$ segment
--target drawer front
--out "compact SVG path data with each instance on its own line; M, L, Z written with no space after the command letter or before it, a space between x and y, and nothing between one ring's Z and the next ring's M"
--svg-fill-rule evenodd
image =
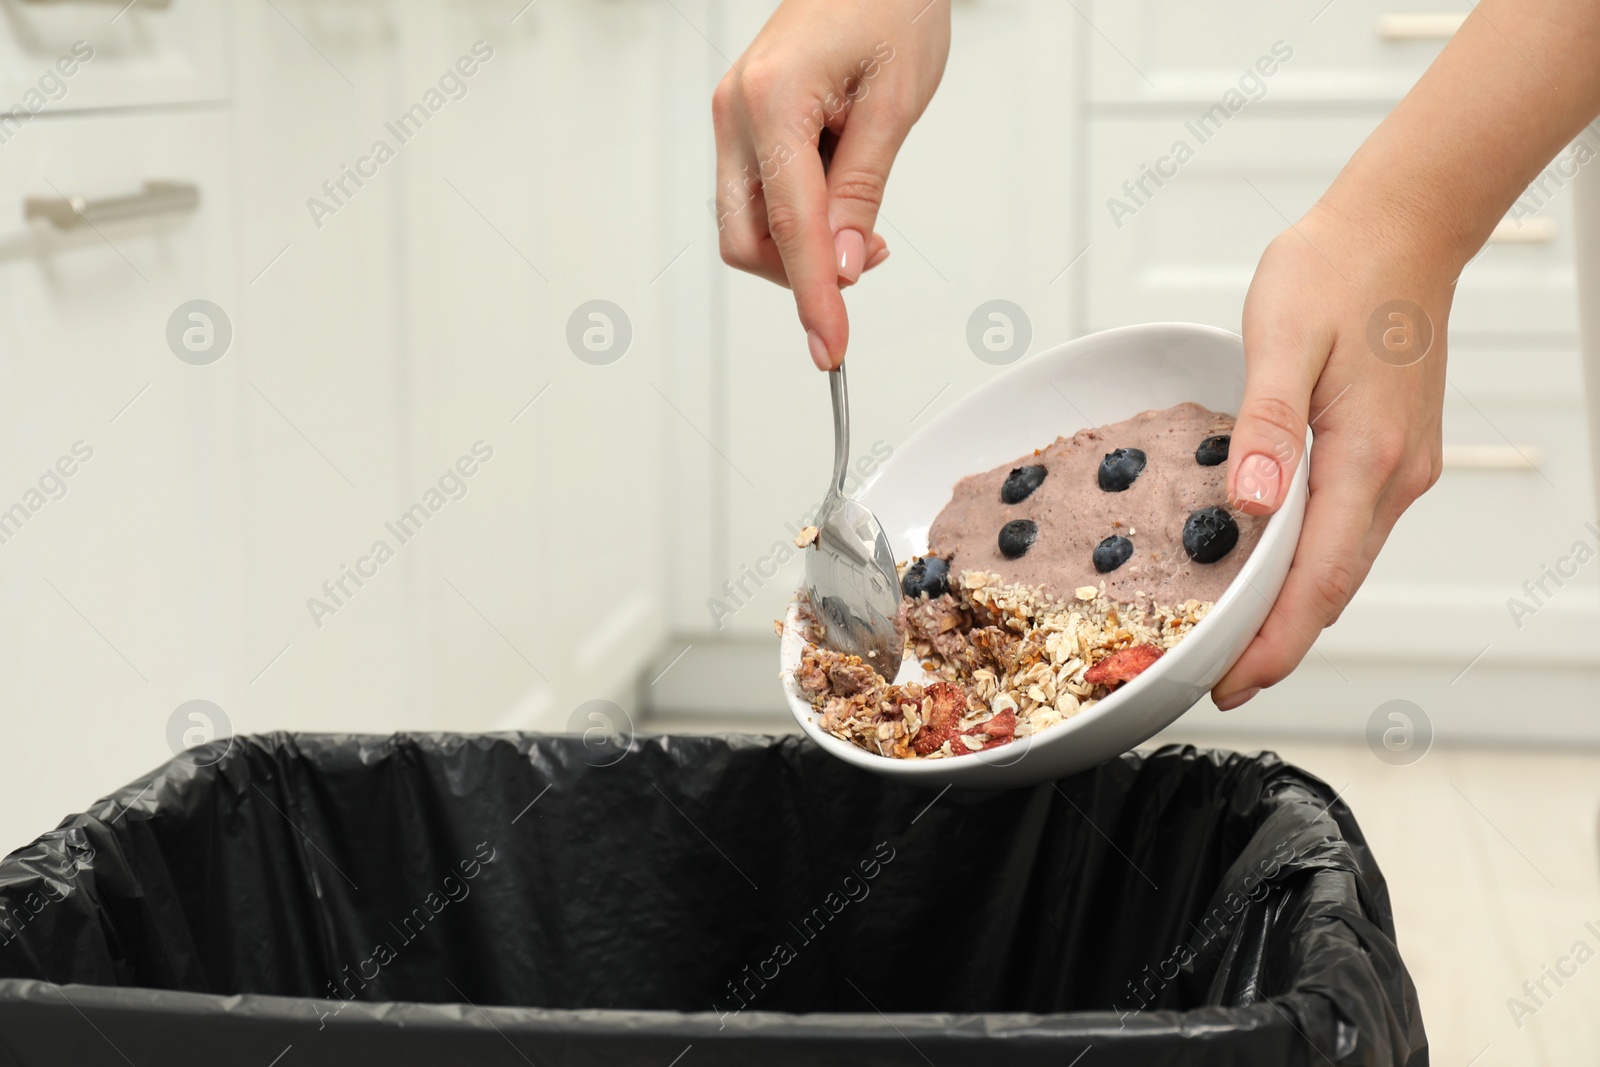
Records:
M1593 515L1589 461L1583 407L1577 402L1500 401L1456 391L1454 371L1446 398L1444 431L1445 467L1438 484L1408 511L1374 568L1371 581L1399 585L1423 584L1456 589L1492 584L1501 589L1494 601L1503 611L1504 598L1518 592L1521 583L1567 549ZM1599 566L1581 578L1592 594L1600 589Z
M1296 120L1240 115L1201 139L1183 117L1093 120L1087 197L1091 250L1087 258L1089 329L1100 329L1152 319L1198 321L1238 330L1245 293L1265 244L1305 212L1324 191L1378 120L1328 117ZM1570 341L1577 331L1570 189L1549 181L1544 195L1525 198L1461 277L1451 323L1453 338L1520 336ZM1177 172L1158 186L1143 176L1147 165ZM1180 167L1168 162L1180 140L1194 151Z
M128 114L65 117L30 129L28 152L0 152L0 295L6 304L8 383L0 402L9 424L110 407L106 417L154 372L182 366L165 345L166 320L179 303L196 298L231 304L229 131L225 114L140 115Z
M39 116L53 112L221 99L226 96L227 0L140 0L122 7L126 0L0 0L0 110L27 117L0 124L7 133L24 136Z
M1099 32L1090 36L1091 98L1095 103L1214 102L1231 88L1264 101L1342 101L1392 103L1405 94L1449 38L1471 6L1463 0L1330 0L1286 5L1265 0L1228 4L1188 3L1183 0L1136 0L1094 3L1090 16Z
M116 782L171 757L166 726L178 705L195 698L217 699L237 606L237 535L239 387L245 326L234 313L232 345L221 360L206 366L178 358L168 344L169 323L180 304L200 297L234 311L227 117L191 111L152 117L128 113L58 117L29 130L27 152L0 151L0 316L6 331L0 357L0 513L0 703L17 710L18 733L0 756L8 826L45 827ZM22 205L30 197L47 202L60 192L85 196L94 225L62 228L45 219L25 223ZM80 741L70 769L37 759L65 736ZM151 179L196 190L198 197L137 198ZM128 214L110 219L94 205L120 199Z
M1443 679L1449 679L1487 649L1492 659L1525 663L1594 664L1600 661L1592 635L1600 624L1600 529L1595 526L1584 410L1576 395L1563 402L1499 400L1453 388L1464 376L1453 371L1445 408L1445 469L1439 482L1403 515L1351 606L1318 645L1326 655L1379 659L1434 659L1445 665Z

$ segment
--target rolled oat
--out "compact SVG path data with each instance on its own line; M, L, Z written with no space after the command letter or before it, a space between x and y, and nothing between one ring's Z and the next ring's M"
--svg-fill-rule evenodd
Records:
M944 596L903 600L902 616L908 635L906 655L919 662L935 680L894 685L862 660L821 647L813 641L808 612L801 613L807 643L794 678L821 717L822 728L842 740L892 759L942 759L979 751L1035 734L1080 713L1147 668L1202 620L1212 604L1191 600L1174 606L1117 604L1106 598L1103 587L1082 586L1065 602L1036 587L1006 584L995 574L970 570L957 575Z

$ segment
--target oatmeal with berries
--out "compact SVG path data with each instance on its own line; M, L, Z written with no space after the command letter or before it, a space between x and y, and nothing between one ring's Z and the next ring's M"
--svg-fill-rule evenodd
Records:
M910 656L922 666L922 680L897 684L860 660L817 644L804 605L801 614L807 644L793 678L832 735L885 757L915 759L951 758L1010 743L1069 719L1139 675L1196 626L1237 574L1268 521L1229 510L1224 487L1232 418L1189 403L1064 437L1011 463L961 480L930 528L928 554L901 566L902 624Z

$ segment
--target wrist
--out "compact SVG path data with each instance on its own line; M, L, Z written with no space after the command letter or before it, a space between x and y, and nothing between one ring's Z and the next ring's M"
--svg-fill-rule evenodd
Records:
M1333 225L1346 232L1364 256L1376 252L1390 267L1418 273L1422 278L1454 281L1486 240L1493 223L1486 228L1444 190L1431 189L1376 166L1376 174L1356 171L1354 165L1339 177L1307 215L1307 220L1317 217L1316 226Z

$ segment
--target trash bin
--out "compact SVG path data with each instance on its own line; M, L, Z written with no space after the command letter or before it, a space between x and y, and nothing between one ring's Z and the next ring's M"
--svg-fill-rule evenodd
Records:
M1002 792L934 792L863 773L795 737L653 737L595 749L580 738L521 734L360 736L275 734L216 741L127 786L0 863L0 1062L7 1065L616 1064L693 1067L715 1064L1082 1064L1425 1065L1428 1053L1414 989L1396 948L1386 886L1350 812L1325 784L1276 759L1171 746L1038 787Z

